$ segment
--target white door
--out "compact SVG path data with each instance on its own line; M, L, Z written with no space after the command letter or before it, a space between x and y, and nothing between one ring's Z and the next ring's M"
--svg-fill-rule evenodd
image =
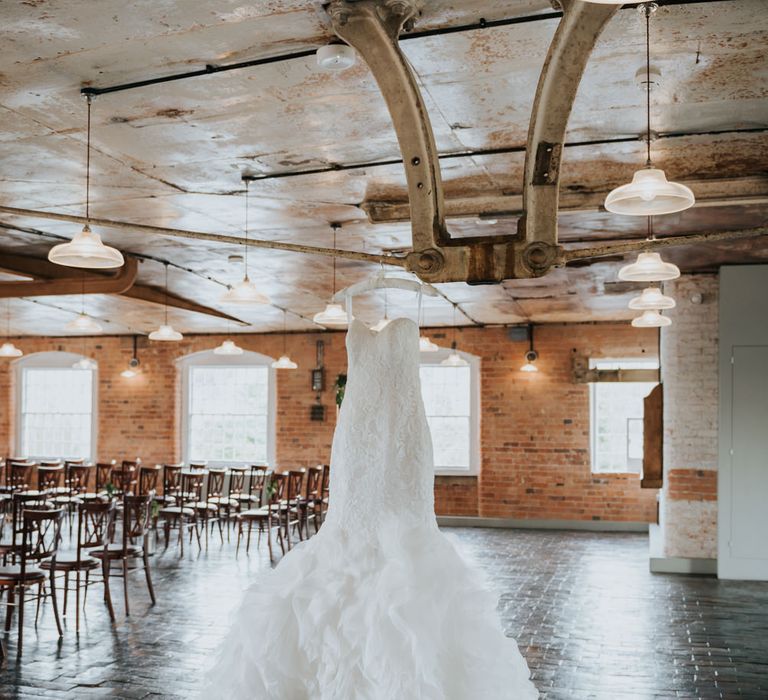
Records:
M720 578L768 580L768 346L732 346L730 415L721 416L727 421L723 435L725 444L721 444L721 468L719 476L718 573Z

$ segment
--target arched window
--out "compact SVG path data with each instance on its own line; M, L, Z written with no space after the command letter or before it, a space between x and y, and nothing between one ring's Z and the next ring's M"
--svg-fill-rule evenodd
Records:
M98 377L95 361L92 369L73 368L74 363L84 358L79 354L63 352L42 352L25 356L15 362L16 380L16 452L25 457L38 459L53 458L79 458L94 459L96 454Z
M420 371L422 394L432 439L436 475L475 475L479 472L480 460L480 405L479 384L480 358L471 354L458 352L468 364L457 367L440 364L452 351L442 348L436 352L422 352Z
M274 463L276 399L275 394L275 370L270 367L273 358L254 352L245 352L240 356L220 357L209 350L180 358L179 363L182 372L181 421L182 460L187 461L206 461L210 463Z

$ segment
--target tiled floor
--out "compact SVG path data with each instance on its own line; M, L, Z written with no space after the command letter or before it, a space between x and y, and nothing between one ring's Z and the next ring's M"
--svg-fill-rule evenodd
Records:
M464 529L447 531L487 574L490 584L501 595L500 608L506 630L517 639L534 675L534 679L545 700L592 698L615 700L650 698L768 698L768 584L718 581L712 578L652 575L647 572L647 542L639 535ZM235 559L233 546L219 547L213 539L208 554L188 554L183 561L171 550L153 558L158 605L151 609L141 575L132 580L132 616L124 618L120 595L115 595L119 624L111 628L97 588L91 590L79 640L74 633L74 619L67 620L65 638L57 643L50 609L44 609L37 633L29 619L22 663L17 662L13 637L9 645L9 660L0 674L0 698L186 698L194 696L202 668L224 634L228 613L238 605L242 588L269 564L258 552Z

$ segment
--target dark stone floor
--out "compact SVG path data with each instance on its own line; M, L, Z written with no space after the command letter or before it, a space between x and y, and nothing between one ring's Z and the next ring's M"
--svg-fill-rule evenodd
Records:
M647 540L640 535L465 529L447 531L487 574L491 586L498 591L505 630L516 638L532 670L535 682L545 700L593 698L612 700L656 698L768 698L768 584L717 581L713 578L652 575L647 571ZM92 588L79 639L74 635L74 616L67 620L64 640L57 642L50 606L45 605L36 631L33 612L27 620L23 661L17 662L14 634L9 641L9 659L0 671L0 698L193 698L203 667L223 636L230 611L238 605L244 587L269 565L264 553L234 558L234 546L219 547L213 539L208 554L188 553L182 561L172 549L153 559L158 605L151 609L141 574L132 579L132 617L124 618L121 595L116 591L117 626L111 627L97 587Z

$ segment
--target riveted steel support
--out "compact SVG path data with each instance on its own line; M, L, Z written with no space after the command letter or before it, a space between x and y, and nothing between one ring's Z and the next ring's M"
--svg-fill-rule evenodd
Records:
M366 62L378 84L389 110L397 136L406 172L412 228L413 250L406 259L406 267L428 282L466 281L470 283L489 283L515 277L532 277L545 274L557 261L557 209L561 151L568 119L583 70L600 33L617 8L587 3L577 0L563 0L563 17L553 40L539 81L529 133L523 197L523 217L516 235L492 239L474 238L470 241L451 239L446 227L440 165L428 114L414 75L399 47L398 37L403 28L408 28L419 14L420 6L416 0L333 0L327 8L337 35L356 49Z
M398 37L403 29L411 26L420 13L420 4L414 0L333 0L327 9L338 36L355 48L369 67L378 84L391 116L403 158L408 188L412 228L413 252L408 256L407 267L425 280L442 280L446 275L464 277L465 253L460 249L445 251L440 249L448 238L445 226L443 191L437 151L429 117L414 75L399 46Z
M523 214L518 224L518 235L526 243L520 255L515 257L511 277L529 277L544 274L555 264L558 254L557 220L561 163L566 130L576 93L588 60L603 29L618 9L618 5L605 5L573 0L559 0L564 14L552 40L537 86L527 140L523 193Z

